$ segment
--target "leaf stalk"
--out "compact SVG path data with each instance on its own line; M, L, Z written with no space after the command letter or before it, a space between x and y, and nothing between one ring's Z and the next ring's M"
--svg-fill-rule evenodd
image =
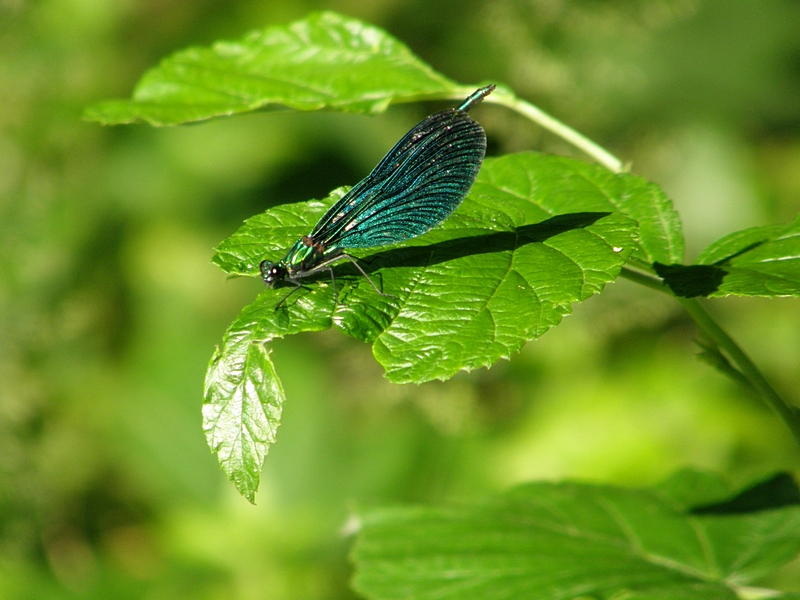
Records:
M674 295L670 288L664 283L662 279L656 276L626 267L622 267L620 276L634 282L671 296L675 296Z
M486 98L483 102L503 105L521 114L564 140L593 158L598 163L615 173L620 173L626 170L625 166L622 161L587 137L530 103L517 97L507 89L499 87L493 95Z
M724 351L762 399L787 425L799 446L800 444L800 409L788 403L780 397L758 368L739 346L714 320L697 299L675 297L703 332Z
M697 299L677 297L660 278L623 266L620 276L629 280L673 297L680 303L699 328L719 349L724 350L728 357L736 366L744 381L735 380L757 394L784 422L791 432L796 441L800 446L800 409L788 403L777 393L758 368L736 342L716 322Z

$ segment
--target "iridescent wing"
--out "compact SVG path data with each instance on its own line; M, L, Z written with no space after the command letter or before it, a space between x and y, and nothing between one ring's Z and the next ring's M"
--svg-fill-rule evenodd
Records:
M475 180L485 155L486 137L481 126L460 109L451 109L428 116L404 136L365 179L358 183L321 218L311 233L311 238L329 248L354 248L380 246L412 238L422 234L444 221L462 201Z

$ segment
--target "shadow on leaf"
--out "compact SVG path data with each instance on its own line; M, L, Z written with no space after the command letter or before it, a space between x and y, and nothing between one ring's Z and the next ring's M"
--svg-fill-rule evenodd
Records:
M686 298L701 296L708 296L718 290L724 278L728 271L718 266L710 265L667 265L657 262L653 265L656 272L675 295Z
M743 514L791 506L800 504L800 489L790 473L779 473L764 481L760 482L741 492L733 498L725 502L692 508L690 514L715 514L719 515L732 514Z
M610 212L583 212L555 216L539 223L523 226L512 231L496 232L484 235L459 238L428 245L392 249L376 253L361 260L366 264L365 271L369 273L388 267L422 267L445 262L466 256L514 250L530 243L543 242L550 238L572 230L584 228L611 214Z

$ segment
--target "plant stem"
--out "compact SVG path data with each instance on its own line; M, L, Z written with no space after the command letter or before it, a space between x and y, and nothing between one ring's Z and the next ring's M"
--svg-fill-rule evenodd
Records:
M783 400L765 378L758 368L739 346L714 320L697 299L677 297L661 279L623 266L620 276L639 284L672 296L680 303L704 334L726 353L739 370L749 385L762 399L786 424L796 441L800 446L800 409Z
M715 342L729 357L747 379L749 383L770 408L780 416L789 428L798 444L800 444L800 410L796 407L785 402L772 387L753 362L731 337L716 323L710 315L696 299L675 297L678 301L707 336Z
M600 164L616 174L625 170L622 161L588 138L543 111L534 105L517 97L505 89L498 88L496 92L486 98L484 102L500 104L506 106L528 118L543 127L587 154Z
M635 256L631 255L628 260L627 264L641 271L650 275L656 275L654 268L652 264L646 261Z
M670 288L664 284L663 280L655 276L632 269L628 267L622 267L620 276L634 282L671 296L674 296Z

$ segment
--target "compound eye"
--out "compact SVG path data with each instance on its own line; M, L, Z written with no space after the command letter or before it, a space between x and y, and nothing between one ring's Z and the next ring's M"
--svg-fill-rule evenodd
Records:
M266 285L271 286L278 281L284 279L286 275L286 270L282 265L273 263L269 261L265 260L260 263L259 268L262 279Z
M263 260L259 265L259 270L262 275L262 277L266 275L272 267L273 265L274 264L267 260Z
M265 260L260 263L259 268L263 282L268 285L273 283L275 266L271 261Z

